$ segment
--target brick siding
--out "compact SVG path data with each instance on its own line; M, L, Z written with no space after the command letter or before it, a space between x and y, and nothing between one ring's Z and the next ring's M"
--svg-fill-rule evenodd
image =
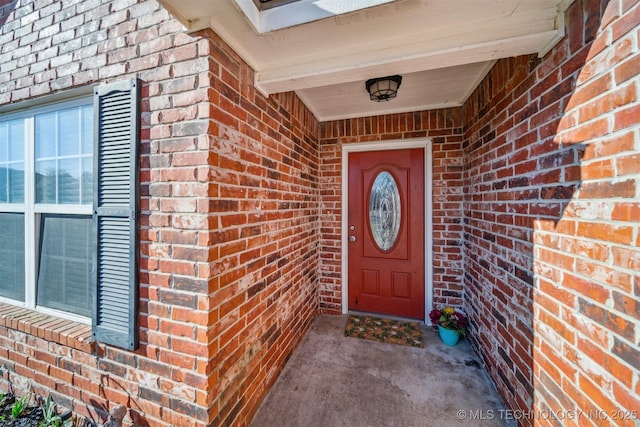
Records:
M540 61L534 56L500 60L464 105L465 145L465 306L472 319L472 342L509 407L531 415L518 421L520 425L558 425L547 419L533 419L535 414L570 412L581 417L565 425L633 425L633 421L614 417L640 408L639 343L640 252L638 248L640 137L638 133L639 104L638 45L640 6L635 1L576 1L567 12L568 36Z
M101 421L116 402L129 406L133 420L143 425L246 425L317 312L341 313L341 144L429 137L433 142L434 303L462 306L471 318L471 342L510 409L581 410L593 416L640 408L639 310L640 286L640 229L639 39L640 5L634 0L576 0L567 13L568 36L541 60L532 55L500 60L463 107L318 123L294 93L263 97L253 87L253 71L211 30L191 35L154 1L119 0L0 1L0 107L82 86L137 76L143 80L141 163L141 347L135 353L88 341L88 327L0 304L0 390L12 384L20 392L31 386L92 419ZM548 419L519 419L521 425L554 424ZM605 422L584 417L571 425L599 425ZM632 425L625 419L612 424Z
M293 349L303 337L317 308L318 175L317 121L293 93L264 98L253 87L253 71L211 31L191 35L155 1L4 1L0 15L0 106L69 89L136 76L143 80L141 161L141 245L140 300L141 347L134 353L96 343L87 345L85 326L55 322L33 313L16 312L5 306L0 321L0 361L3 391L11 384L22 393L32 384L36 390L94 420L105 421L105 415L117 402L130 407L133 420L144 425L217 425L246 424Z
M433 272L434 302L439 305L444 304L462 306L462 276L463 272L462 255L462 232L463 174L461 112L460 108L332 121L320 124L320 155L321 231L319 276L320 312L338 314L342 309L341 260L343 255L341 250L342 144L429 137L433 142Z

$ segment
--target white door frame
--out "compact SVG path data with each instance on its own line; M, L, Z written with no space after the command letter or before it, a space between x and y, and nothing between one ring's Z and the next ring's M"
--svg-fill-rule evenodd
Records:
M348 314L348 202L349 198L348 189L348 175L349 153L421 148L424 150L425 172L425 211L424 226L425 257L424 261L425 269L425 323L430 324L428 313L433 309L433 240L432 169L432 140L427 138L405 139L366 143L351 143L342 145L342 205L341 238L342 260L341 271L342 287L342 314Z

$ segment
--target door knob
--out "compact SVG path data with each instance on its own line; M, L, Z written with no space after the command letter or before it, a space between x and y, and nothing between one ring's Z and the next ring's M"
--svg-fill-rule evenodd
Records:
M350 236L349 237L349 241L351 242L355 242L356 240L356 236L352 235Z

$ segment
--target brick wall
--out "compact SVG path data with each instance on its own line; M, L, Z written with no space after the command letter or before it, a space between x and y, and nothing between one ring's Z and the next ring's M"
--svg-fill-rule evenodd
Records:
M0 106L73 88L137 76L143 81L141 153L141 243L140 302L141 346L133 353L89 341L88 327L61 322L3 305L0 323L0 361L3 391L11 384L21 393L31 384L45 396L50 391L54 399L97 421L118 402L130 407L133 420L143 425L196 425L246 423L307 328L317 308L318 171L317 122L293 93L265 98L253 89L253 72L212 31L188 36L181 25L154 1L38 1L4 2L0 14Z
M318 209L319 199L317 121L294 93L277 94L266 99L253 88L254 72L223 42L209 31L211 55L218 62L211 67L217 73L210 99L215 130L209 138L209 152L212 157L209 173L209 209L207 242L212 260L208 283L209 341L211 358L208 365L213 403L213 425L246 425L293 350L304 336L317 311L318 301L317 275L319 226Z
M439 304L462 305L462 276L463 272L462 253L462 189L463 179L461 108L430 111L332 121L320 124L320 159L321 229L319 274L320 288L320 310L326 313L341 314L342 295L341 266L341 252L342 144L351 143L421 138L431 138L433 142L433 221L434 303Z
M636 1L575 1L567 14L568 36L541 61L534 56L500 60L463 108L334 121L319 125L294 93L263 97L253 89L253 71L212 32L190 35L154 1L115 0L0 2L0 106L86 85L138 76L143 80L141 296L141 348L133 353L89 341L88 328L1 305L0 360L3 391L10 382L21 392L32 383L36 389L96 420L118 402L132 408L132 418L143 425L246 424L317 311L340 313L341 144L428 137L433 139L434 285L435 304L463 305L472 320L472 341L509 406L514 409L569 409L614 411L640 407L638 299L640 295L639 261L640 171L638 26L640 9Z
M638 133L640 69L639 52L640 5L635 1L576 1L567 12L568 36L541 60L525 56L499 61L464 106L465 144L465 306L472 319L472 341L510 408L528 411L571 411L581 417L569 425L634 425L632 420L613 419L640 408L639 298L640 292L638 222L640 215L640 137ZM521 418L520 425L558 425L553 420Z

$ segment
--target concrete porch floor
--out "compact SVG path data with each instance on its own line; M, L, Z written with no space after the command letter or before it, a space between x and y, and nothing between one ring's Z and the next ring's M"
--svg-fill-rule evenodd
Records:
M426 348L414 348L393 344L381 343L343 336L347 316L320 315L315 319L310 331L293 354L280 376L260 407L250 427L339 426L357 427L420 426L479 426L488 427L509 425L502 415L505 407L479 363L467 340L461 340L455 348L443 345L436 332L425 326L423 332Z

